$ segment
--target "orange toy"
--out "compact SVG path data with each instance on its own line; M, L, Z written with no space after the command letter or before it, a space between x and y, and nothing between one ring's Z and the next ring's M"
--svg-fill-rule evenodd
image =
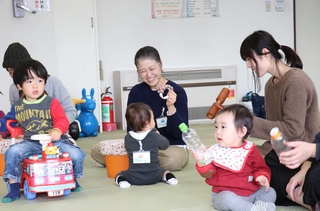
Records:
M118 173L129 168L129 165L128 154L124 155L105 155L104 157L106 165L107 173L108 177L111 178L115 178Z
M227 88L223 88L219 94L216 99L216 102L213 103L211 107L207 113L207 118L212 119L214 119L215 116L219 110L223 108L223 106L222 105L228 96L230 92L231 91Z
M4 154L0 154L0 176L3 176L4 172L5 163L4 158Z

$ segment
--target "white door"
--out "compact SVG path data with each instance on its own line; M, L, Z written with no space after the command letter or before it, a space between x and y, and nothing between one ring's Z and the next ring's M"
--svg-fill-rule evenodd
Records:
M98 62L98 54L96 38L97 31L95 23L95 0L84 0L80 1L76 0L53 0L51 9L54 14L55 42L56 46L57 76L63 83L68 90L72 98L81 99L82 88L86 88L86 94L90 94L90 89L94 88L95 92L94 97L97 103L97 106L94 112L101 126L101 115L100 84ZM59 10L55 10L55 8L59 8Z

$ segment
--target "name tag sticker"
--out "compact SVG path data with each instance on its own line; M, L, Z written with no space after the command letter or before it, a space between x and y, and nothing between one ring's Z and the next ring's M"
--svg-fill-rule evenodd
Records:
M133 153L133 163L136 164L146 163L150 163L150 151L136 151L134 152Z
M156 119L157 125L158 128L162 128L167 126L167 117L160 117Z

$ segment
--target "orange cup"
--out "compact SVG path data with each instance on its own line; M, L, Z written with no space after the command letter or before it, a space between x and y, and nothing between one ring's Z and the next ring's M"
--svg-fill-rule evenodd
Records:
M107 173L108 177L113 178L120 172L129 168L129 163L128 156L127 154L125 155L105 155L104 158L105 160Z

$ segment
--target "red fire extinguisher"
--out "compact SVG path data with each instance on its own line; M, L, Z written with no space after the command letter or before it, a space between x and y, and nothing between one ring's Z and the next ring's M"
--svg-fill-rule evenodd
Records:
M108 124L110 124L114 123L114 115L113 104L113 100L109 95L109 94L113 94L109 91L110 86L105 89L105 93L102 93L101 96L102 99L101 100L102 108L101 106L102 114L102 119L103 129L104 131L108 130Z

